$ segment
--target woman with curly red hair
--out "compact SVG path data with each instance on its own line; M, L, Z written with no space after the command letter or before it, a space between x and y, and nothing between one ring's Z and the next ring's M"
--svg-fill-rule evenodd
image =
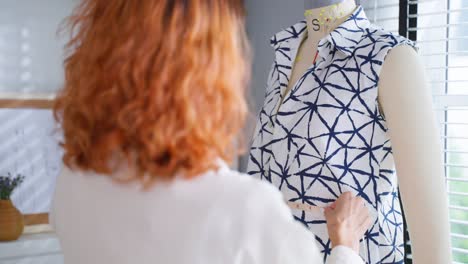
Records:
M58 180L51 217L61 241L66 263L204 263L320 263L313 235L294 221L279 192L267 184L230 170L226 164L237 155L236 139L243 125L247 110L245 91L249 67L247 43L244 30L244 13L241 0L83 0L68 20L71 38L67 46L68 56L65 62L65 85L55 101L54 114L63 132L64 168ZM358 255L351 250L367 228L369 217L362 201L346 194L327 210L328 225L334 248L331 259L342 263L361 263Z

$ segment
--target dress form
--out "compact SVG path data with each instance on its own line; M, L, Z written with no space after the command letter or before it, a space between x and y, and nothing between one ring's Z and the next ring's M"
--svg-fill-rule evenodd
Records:
M392 144L402 200L411 240L412 252L414 263L430 263L439 264L452 263L450 240L450 231L448 205L444 176L443 163L438 131L433 113L430 89L427 84L423 66L418 55L412 48L405 46L399 46L390 52L383 66L380 77L379 92L379 102L385 114Z
M444 180L442 156L432 108L430 90L427 86L423 67L416 53L410 46L399 46L389 53L382 70L379 85L379 101L388 123L389 133L392 143L399 183L412 243L412 253L415 263L429 263L442 264L451 263L450 234L448 215L448 206ZM320 18L321 11L331 7L321 6L306 11L306 18L308 26L308 37L304 39L299 49L288 86L288 91L314 62L318 41L339 25L353 11L356 6L353 0L346 0L339 4L342 8L334 14L341 18L322 24L317 28L316 20ZM320 5L323 1L305 0L306 9L315 3ZM336 1L331 0L329 4L334 5Z
M316 57L318 42L347 19L353 12L356 8L356 3L352 0L339 1L334 0L320 1L322 2L343 2L338 5L321 6L318 8L306 10L307 35L300 46L297 54L296 59L286 93L291 89L297 81L315 61ZM305 6L311 6L311 0L305 0Z

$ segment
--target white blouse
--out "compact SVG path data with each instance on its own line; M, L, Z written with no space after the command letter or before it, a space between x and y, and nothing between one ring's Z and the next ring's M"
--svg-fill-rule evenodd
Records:
M66 168L58 179L51 218L61 242L66 264L86 263L141 264L180 264L184 263L197 264L246 264L323 263L323 256L318 250L313 234L299 223L294 220L280 192L269 184L231 170L224 164L216 171L210 171L192 180L176 179L169 183L160 183L148 191L142 191L138 185L120 185L112 181L108 177L72 171ZM339 246L334 248L326 263L359 264L365 263L356 253L347 247Z

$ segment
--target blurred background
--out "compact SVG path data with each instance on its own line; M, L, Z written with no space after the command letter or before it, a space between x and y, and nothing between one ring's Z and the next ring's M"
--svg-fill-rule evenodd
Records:
M13 201L20 211L27 216L27 224L32 225L47 223L55 180L61 169L61 151L57 144L60 135L56 133L51 111L51 101L63 82L63 47L66 37L57 35L58 28L63 18L70 14L78 0L1 0L0 8L0 175L21 174L26 176L25 182L12 196ZM440 130L440 139L444 147L444 157L452 227L452 242L455 263L468 263L468 0L363 0L362 3L370 20L378 25L416 41L419 47L419 52L425 64ZM256 113L263 103L267 74L273 59L273 51L269 44L270 37L275 33L303 19L303 0L245 0L248 12L247 27L254 51L254 59L251 89L252 112ZM0 263L61 263L62 259L56 239L40 233L32 239L24 238L16 244L0 243ZM246 170L246 156L239 158L239 170ZM41 241L36 246L33 241Z

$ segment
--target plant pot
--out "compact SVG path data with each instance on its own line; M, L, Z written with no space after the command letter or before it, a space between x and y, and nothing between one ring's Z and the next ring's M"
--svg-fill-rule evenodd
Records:
M10 200L0 200L0 241L12 241L16 240L20 237L23 232L24 227L23 216Z

